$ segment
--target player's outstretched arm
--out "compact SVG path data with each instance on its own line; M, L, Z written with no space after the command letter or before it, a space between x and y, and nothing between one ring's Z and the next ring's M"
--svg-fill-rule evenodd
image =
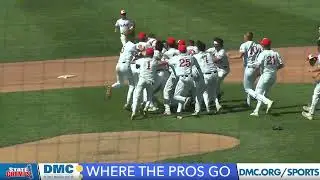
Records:
M231 59L242 59L244 55L244 53L240 53L236 55L230 55L228 52L227 54L228 58Z

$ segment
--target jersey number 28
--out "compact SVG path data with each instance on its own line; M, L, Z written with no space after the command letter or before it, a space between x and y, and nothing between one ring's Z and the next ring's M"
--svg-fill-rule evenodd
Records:
M179 60L180 64L180 67L190 67L191 65L191 60L190 59L186 59L184 58Z
M259 50L258 49L256 46L252 46L249 50L249 55L252 56L255 54L257 54Z

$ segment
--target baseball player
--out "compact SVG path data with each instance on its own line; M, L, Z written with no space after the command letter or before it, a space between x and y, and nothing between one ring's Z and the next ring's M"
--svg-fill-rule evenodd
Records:
M169 77L169 73L167 67L165 66L161 66L157 68L157 72L155 77L155 81L153 87L153 94L154 96L158 91L163 90L163 89L167 79ZM156 41L154 52L153 59L158 62L162 62L161 61L163 55L161 51L162 51L163 45L161 41ZM151 102L147 111L153 112L158 110L158 108L152 103ZM144 89L143 94L144 102L147 102L147 91L148 90ZM153 99L157 99L155 98L157 97L153 96Z
M135 25L135 23L131 20L127 18L127 14L125 10L121 10L120 12L121 18L116 21L115 26L115 32L120 31L120 38L122 45L125 45L126 41L127 43L127 38L128 34L134 33Z
M265 97L270 90L273 85L276 81L277 75L277 71L282 68L284 67L283 61L279 53L271 49L271 40L267 38L263 38L260 43L262 45L263 49L263 50L259 55L256 62L254 63L254 67L259 68L260 68L261 75L256 86L256 90L254 91L251 89L246 89L246 92L252 96L254 98L258 100L258 102L254 111L249 115L254 116L259 116L259 110L262 102L267 105L267 108L266 113L268 113L273 103L274 102Z
M176 76L173 72L174 66L170 66L172 67L168 69L170 74L169 78L168 78L163 91L164 105L165 108L164 115L171 115L170 105L171 105L173 98L174 91L175 89L178 78ZM176 42L174 38L170 37L167 40L168 49L163 55L162 61L167 61L165 62L171 61L170 59L175 56L181 53L176 48Z
M154 34L150 33L151 34L148 34L147 38L148 37L147 41L148 47L150 47L155 48L157 40Z
M132 107L132 111L131 120L133 120L136 116L138 106L140 98L141 98L144 87L147 91L147 95L148 99L147 103L146 103L143 111L146 112L149 107L149 104L152 103L153 95L153 86L157 67L159 62L154 59L153 58L154 52L153 48L147 48L146 51L145 55L146 57L136 60L135 63L139 68L140 69L139 78L139 82L138 80L137 86L134 91Z
M187 51L189 55L193 55L198 53L199 51L197 46L195 46L195 44L194 40L189 40L188 42Z
M116 82L110 86L108 84L107 89L108 95L110 98L111 94L111 90L114 88L119 88L124 85L124 82L127 78L129 86L129 87L127 95L127 100L125 106L127 106L131 102L133 90L134 90L134 81L131 68L130 66L132 61L135 57L137 54L137 50L136 46L137 45L132 42L133 38L132 36L128 36L128 41L122 48L118 62L116 66L116 72L117 82Z
M197 95L200 94L200 96L197 96L196 100L195 109L195 114L193 115L198 115L201 109L202 100L204 100L204 102L206 107L206 111L211 114L210 104L210 100L212 99L216 99L216 88L218 75L217 70L217 68L213 61L213 57L211 53L205 52L206 45L202 42L201 41L197 41L196 46L197 44L197 50L199 50L198 54L193 55L199 65L201 71L200 71L203 78L201 78L197 81L196 82L197 91Z
M177 79L179 79L176 86L174 94L174 98L178 103L178 107L177 111L178 115L177 118L181 117L179 114L182 110L182 106L184 110L185 109L187 104L190 102L191 98L186 96L190 91L194 92L191 94L195 95L195 83L192 74L192 68L197 65L195 64L197 63L194 57L187 54L187 50L185 45L181 45L177 48L181 54L178 55L171 58L169 62L169 66L172 67L173 71L172 73L174 73L176 77L180 77Z
M221 95L221 91L220 88L223 81L230 71L229 63L227 54L223 47L224 47L224 41L220 38L214 38L213 45L214 46L213 51L213 60L217 67L218 73L218 79L216 89L217 96ZM215 100L215 104L218 112L221 108L221 106L217 97Z
M302 112L302 116L310 120L312 120L315 112L316 107L318 103L320 94L320 77L319 79L320 72L320 68L318 63L320 59L320 38L317 42L318 50L318 54L317 56L313 56L312 54L309 55L307 60L309 61L310 65L311 67L312 65L312 69L308 70L313 74L312 76L315 80L315 86L312 98L312 101L310 106L303 106L303 110L307 112Z
M240 55L233 56L229 56L229 59L238 59L242 58L243 60L244 70L243 85L244 89L253 89L255 80L256 80L258 76L257 69L252 66L255 62L259 54L263 49L261 45L253 41L253 34L252 32L248 32L244 34L244 43L241 44L239 49ZM248 93L247 96L246 103L249 107L251 103L251 97Z
M147 38L146 33L142 32L139 32L138 37L137 36L138 42L134 45L136 45L137 52L137 56L134 57L133 62L138 58L144 55L145 54L145 50L147 46L147 41L146 43ZM138 85L137 84L139 77L139 70L134 63L131 63L131 67L133 83L134 83L134 88ZM129 110L130 110L130 105L131 104L127 103L124 105L124 109ZM134 89L132 91L130 88L130 92L133 94Z

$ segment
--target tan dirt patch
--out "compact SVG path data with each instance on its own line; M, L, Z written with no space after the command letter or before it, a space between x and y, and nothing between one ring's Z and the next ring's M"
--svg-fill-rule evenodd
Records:
M0 149L0 162L82 162L150 162L183 156L199 154L232 148L238 145L241 142L235 138L220 135L196 133L164 132L143 131L128 131L124 132L96 133L87 134L65 135L29 143L21 144Z
M117 61L117 57L93 57L89 58L39 61L15 63L8 63L0 64L0 92L26 91L35 90L52 89L76 87L97 86L102 86L105 81L113 82L115 79L115 66ZM316 53L316 47L295 47L291 48L281 48L277 49L283 57L287 67L281 70L278 75L278 82L287 83L287 82L298 83L313 82L310 76L307 72L307 66L304 61L308 53ZM231 72L226 78L226 82L242 82L243 74L242 60L233 60L230 62ZM58 79L57 77L66 74L73 74L77 76L69 79Z
M0 161L3 162L45 161L49 162L84 161L135 161L144 162L160 160L167 158L174 157L197 154L231 148L237 145L239 141L229 137L214 135L190 133L140 132L119 132L117 133L87 134L77 135L66 135L46 140L8 147L0 149ZM25 91L76 87L97 86L102 86L106 81L111 82L115 80L115 66L117 61L117 57L95 57L89 58L59 60L37 61L32 62L10 63L0 64L0 92L6 92ZM303 83L312 82L310 75L307 71L308 66L304 60L308 54L316 52L316 47L295 47L291 48L277 48L285 61L286 67L279 72L278 77L278 82L285 83ZM243 77L243 72L242 61L240 59L230 61L231 72L226 79L226 82L241 82ZM58 79L57 77L66 74L73 74L77 76L69 79Z

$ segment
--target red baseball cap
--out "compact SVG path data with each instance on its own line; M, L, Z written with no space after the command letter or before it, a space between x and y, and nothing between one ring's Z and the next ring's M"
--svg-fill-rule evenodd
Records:
M154 49L152 48L147 48L146 51L146 55L151 56L155 55L154 54Z
M142 32L141 31L138 35L138 39L141 40L145 39L146 37L146 33Z
M186 44L185 40L178 40L178 45L186 45Z
M175 44L175 38L172 37L168 37L167 39L167 43L168 45L172 45Z
M186 53L187 49L185 45L180 45L179 44L178 49L181 53Z
M267 46L271 45L271 40L267 38L263 38L260 43L262 46Z
M125 15L126 13L126 12L123 8L120 12L121 15Z

